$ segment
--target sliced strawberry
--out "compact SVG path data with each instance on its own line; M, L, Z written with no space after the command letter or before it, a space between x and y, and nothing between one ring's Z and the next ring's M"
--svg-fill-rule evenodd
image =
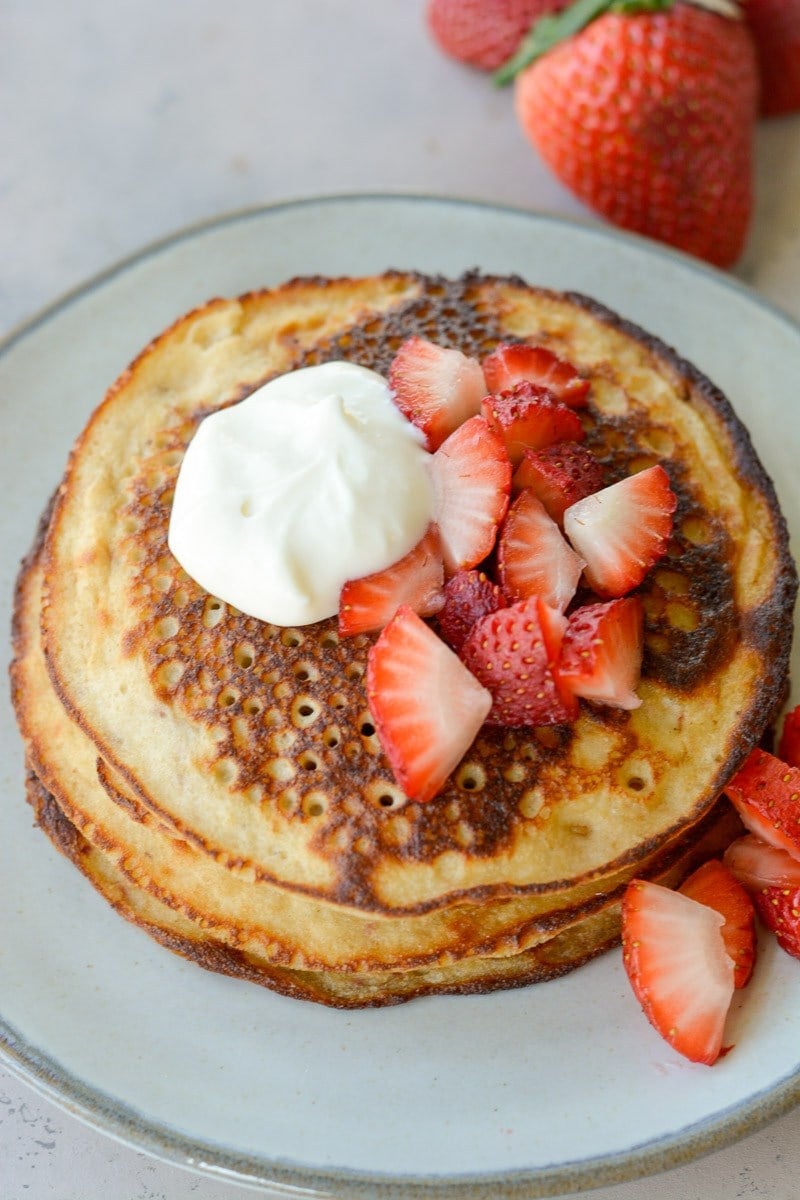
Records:
M775 934L779 945L788 953L794 957L800 959L800 887L768 887L755 894L753 898L758 914L765 926Z
M409 798L423 803L434 797L468 749L487 716L492 702L490 693L474 678L450 648L410 608L400 607L369 651L367 673L367 699L377 734L398 783Z
M634 693L640 678L643 653L643 630L644 612L641 600L636 596L580 607L571 614L564 637L558 673L562 683L578 697L612 706L630 710L640 706L642 700Z
M490 428L483 416L474 416L461 425L437 450L430 462L434 496L434 519L439 528L446 574L450 576L459 570L473 568L493 550L498 528L506 513L510 490L511 468L502 437Z
M722 1045L725 1021L734 994L734 964L725 949L722 933L723 918L715 910L680 893L649 881L636 879L627 886L622 905L623 962L635 994L649 1021L673 1048L691 1061L710 1065L724 1052Z
M481 410L491 427L503 436L512 466L520 463L526 449L537 450L560 441L580 441L586 436L578 415L546 388L529 382L519 382L507 390L487 396L482 401Z
M480 411L481 401L487 390L480 362L457 350L443 347L419 337L412 337L402 344L390 366L388 379L396 404L403 414L425 434L428 449L433 451L463 422Z
M435 525L431 525L422 540L398 562L383 570L362 578L345 583L340 594L339 609L339 632L342 637L378 630L386 624L401 605L406 605L422 616L429 616L439 611L443 604L444 573L439 532Z
M560 692L553 668L559 652L566 619L547 606L537 595L481 618L475 625L462 647L461 656L466 666L491 693L493 701L488 719L490 723L511 726L558 724L573 720L577 713L577 702Z
M778 757L790 765L800 767L800 704L785 715L778 750Z
M649 570L665 553L672 529L677 500L670 487L668 475L660 465L655 465L601 490L572 505L564 512L564 530L576 551L586 560L585 578L590 587L603 597L621 596L639 585Z
M581 377L573 365L557 356L546 347L523 344L501 343L483 360L482 364L488 391L501 392L522 381L528 381L548 389L559 399L572 408L587 407L590 382Z
M566 441L554 444L537 451L526 449L512 480L512 487L518 491L528 487L542 503L550 516L558 523L562 523L564 511L573 504L603 487L603 469L596 457L587 447L577 442Z
M483 572L474 569L469 571L460 571L447 582L444 589L444 603L438 614L438 625L440 634L450 647L458 653L474 625L480 618L498 610L506 604L505 599L499 586L491 581Z
M512 601L521 600L537 594L549 605L563 612L574 595L585 563L566 542L558 527L532 492L525 490L512 502L500 532L497 555L499 581L506 597Z
M724 863L750 893L759 916L766 927L776 934L779 944L791 955L800 958L800 862L785 850L769 844L751 833L732 842L725 851Z
M685 880L679 891L685 895L716 910L723 918L722 934L726 950L734 964L734 983L736 988L744 987L752 975L756 951L755 910L749 894L729 868L716 858L706 862Z
M753 834L747 834L737 839L728 846L723 857L724 863L747 889L752 894L769 887L800 888L800 862L785 850L769 844Z
M744 825L760 839L787 851L794 857L800 859L800 768L790 766L760 748L754 748L737 774L727 784L725 790L738 812Z

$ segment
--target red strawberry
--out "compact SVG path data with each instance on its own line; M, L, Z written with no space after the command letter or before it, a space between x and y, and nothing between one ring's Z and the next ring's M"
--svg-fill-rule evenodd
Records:
M440 634L450 647L458 653L476 621L506 605L500 588L479 570L459 571L446 584L444 590L444 603L438 614L438 625Z
M785 715L778 751L778 757L790 765L800 767L800 704Z
M512 480L512 486L516 489L528 488L538 497L551 517L560 524L567 507L603 487L603 468L590 450L579 442L560 442L537 451L526 450Z
M726 786L725 791L738 812L744 825L760 839L789 852L794 857L800 859L800 768L790 766L760 748L754 748L741 768Z
M409 608L401 606L369 651L367 675L367 699L378 736L396 779L409 798L421 802L434 797L468 749L485 720L492 703L490 693L483 688L433 630Z
M506 514L510 490L511 468L502 437L490 428L483 416L475 416L465 422L438 448L431 461L431 475L434 493L434 518L439 528L446 573L450 576L459 570L472 568L482 561L493 549L498 527Z
M548 389L555 397L572 408L587 407L590 382L582 377L571 363L560 358L546 347L519 343L500 343L483 361L482 365L488 390L496 393L512 388L515 384L526 381Z
M792 956L800 959L800 887L767 887L754 895L754 904L764 925L775 934L779 945Z
M624 709L634 709L642 703L635 693L640 677L643 652L643 605L638 597L628 597L578 608L570 617L564 637L558 671L562 683L578 697Z
M620 596L638 586L652 566L663 556L672 531L673 517L677 502L666 473L660 465L655 465L601 490L572 505L564 512L564 530L574 548L587 561L585 576L588 584L600 595L606 597Z
M667 243L722 267L732 264L742 252L753 204L753 142L759 83L754 46L746 24L689 4L662 0L663 11L620 13L606 11L556 45L557 35L531 47L537 58L516 77L516 111L524 132L561 181L584 202L612 223ZM574 13L572 7L561 14L566 23Z
M761 80L760 111L763 115L776 115L800 110L800 3L796 0L744 0L744 16L755 42Z
M692 1061L710 1065L724 1052L722 1045L725 1021L734 994L734 963L726 951L721 930L724 921L718 912L680 893L649 881L635 879L627 886L622 905L623 962L634 992L651 1024L679 1053Z
M425 434L427 447L432 452L460 425L469 417L478 413L486 388L480 363L457 350L443 347L419 337L412 337L401 346L390 366L388 378L395 402L404 415Z
M724 856L724 862L730 870L751 893L755 907L764 925L776 934L779 944L791 955L800 958L800 862L785 850L769 844L751 833L729 844Z
M455 59L483 70L494 70L513 54L519 43L539 16L559 6L546 0L429 0L426 14L428 25L435 40L444 52Z
M545 604L537 595L482 618L476 623L462 648L461 655L466 666L492 694L493 702L488 719L490 723L511 726L558 724L573 720L577 714L577 702L561 690L553 669L559 654L565 619Z
M577 414L557 398L548 389L524 380L513 385L507 390L487 396L482 400L482 413L492 428L503 436L512 466L519 464L526 448L537 450L559 441L580 441L586 436Z
M344 584L340 595L339 608L339 634L349 636L379 629L385 625L401 605L407 605L420 615L427 616L437 612L444 602L444 573L438 529L432 524L422 540L400 560L386 569Z
M498 540L497 561L499 581L508 600L515 601L537 594L549 605L561 612L565 610L577 589L584 563L566 542L558 527L532 492L525 490L520 493L509 509Z
M800 861L784 850L769 844L752 834L747 834L731 843L725 851L724 863L752 895L769 887L800 888Z
M755 912L749 894L731 871L716 858L706 862L685 880L679 891L685 895L716 910L723 918L722 934L726 950L734 964L734 983L736 988L744 987L752 975L756 952Z

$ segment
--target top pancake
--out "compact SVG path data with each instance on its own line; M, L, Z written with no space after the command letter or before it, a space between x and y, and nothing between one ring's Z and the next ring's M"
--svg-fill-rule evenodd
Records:
M297 280L273 291L212 303L182 319L152 344L116 383L73 449L46 543L43 636L52 681L65 707L134 795L185 839L241 873L375 915L421 912L469 898L564 890L640 859L699 819L764 730L784 693L796 581L777 500L744 430L717 389L663 345L585 298L531 289L519 281L467 276L457 282L391 272L368 280ZM371 637L338 640L335 619L300 629L279 629L248 618L203 592L172 559L166 543L171 494L183 452L203 415L241 399L272 376L299 366L343 357L384 372L401 341L415 333L482 357L501 340L530 340L548 345L592 379L586 441L605 465L608 482L658 460L667 469L679 503L670 551L644 584L647 646L639 709L631 713L585 706L573 727L521 731L485 727L439 797L425 805L407 802L395 783L371 725L363 681Z

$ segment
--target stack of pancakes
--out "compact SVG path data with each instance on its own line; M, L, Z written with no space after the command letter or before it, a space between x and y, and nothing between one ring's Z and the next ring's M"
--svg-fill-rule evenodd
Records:
M28 757L28 796L42 828L117 909L168 947L206 966L295 995L342 1007L391 1003L431 992L483 991L546 979L570 970L618 940L620 893L633 875L677 885L697 863L721 851L739 827L720 790L764 732L784 697L796 580L774 491L731 407L711 383L656 340L586 298L530 288L520 281L470 274L457 281L393 272L362 280L295 280L273 290L210 303L181 319L148 347L114 385L74 446L63 480L19 577L11 686ZM603 463L608 483L648 464L663 463L680 502L669 552L645 581L646 645L640 708L630 713L584 704L573 726L519 729L485 726L439 796L425 805L408 801L394 780L367 708L364 678L371 636L339 639L336 618L301 628L279 628L246 616L205 592L186 575L166 548L171 499L183 452L203 416L245 397L274 375L320 362L344 358L385 373L400 343L414 333L481 358L503 340L546 344L592 380L585 441Z

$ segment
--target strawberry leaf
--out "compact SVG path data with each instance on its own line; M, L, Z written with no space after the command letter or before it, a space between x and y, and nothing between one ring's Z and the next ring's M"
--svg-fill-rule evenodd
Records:
M513 56L493 74L493 81L498 86L503 86L511 82L522 70L563 41L579 32L598 17L608 12L623 12L627 14L668 10L675 0L576 0L558 13L545 15L538 19Z

